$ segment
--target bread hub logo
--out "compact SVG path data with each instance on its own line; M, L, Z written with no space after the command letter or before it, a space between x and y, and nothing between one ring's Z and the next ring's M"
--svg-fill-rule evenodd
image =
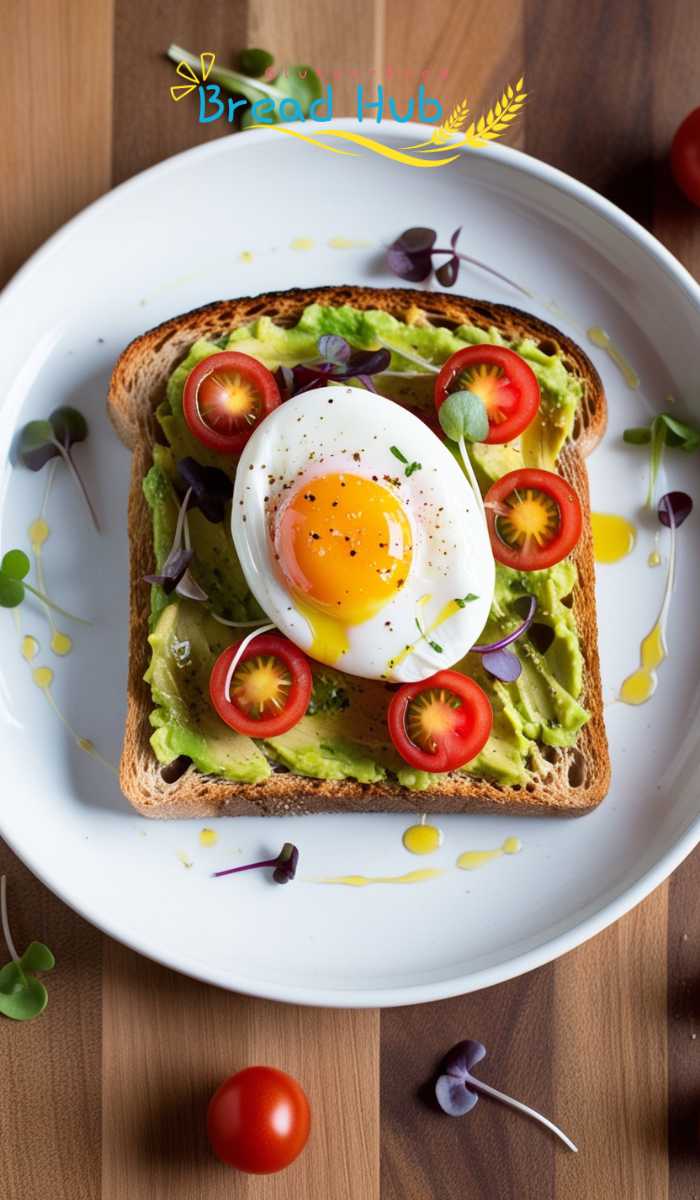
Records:
M513 85L507 85L500 98L489 111L467 125L470 110L466 98L447 113L439 99L430 95L424 82L419 84L416 94L400 105L380 83L374 91L359 83L355 86L355 113L358 122L368 124L367 134L329 127L334 117L333 83L323 83L310 67L290 67L280 72L273 68L273 57L263 50L244 51L240 58L241 71L217 66L214 52L202 52L198 58L177 46L171 46L167 55L177 63L176 72L185 82L169 87L172 100L176 102L195 94L198 122L206 125L221 121L247 129L267 128L329 152L356 156L362 151L372 152L405 165L432 169L456 161L459 147L479 148L502 135L518 116L527 97L523 77ZM384 121L403 123L415 121L435 126L429 140L399 149L370 136L371 125L379 125ZM305 123L304 133L288 127L291 122ZM352 143L358 149L340 148L338 142Z

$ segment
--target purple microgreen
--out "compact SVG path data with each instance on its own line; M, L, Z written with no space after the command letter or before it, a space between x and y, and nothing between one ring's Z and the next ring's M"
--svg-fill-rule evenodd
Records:
M482 664L489 674L503 682L509 683L514 682L518 679L522 671L522 665L517 655L508 650L495 650L482 654Z
M489 644L477 644L472 647L472 651L477 653L486 654L504 649L520 637L528 630L534 619L537 606L536 598L530 595L530 602L528 612L522 623L514 630L497 641Z
M668 528L672 526L680 527L693 510L693 500L688 494L678 491L673 491L662 496L658 505L658 517L661 524Z
M285 365L280 365L275 372L275 378L279 388L282 393L287 395L291 395L294 389L295 378L293 369Z
M286 884L294 879L299 861L299 852L296 846L287 842L283 846L277 857L215 872L212 877L220 877L251 870L266 868L273 868L272 880L278 884Z
M209 598L194 578L190 570L193 554L189 541L186 522L188 509L194 490L190 486L185 494L180 506L171 548L160 571L143 577L145 582L162 587L167 596L174 591L179 595L194 601L203 602Z
M330 334L320 336L317 345L319 354L324 361L338 366L342 366L347 363L351 355L352 350L348 342L342 336Z
M53 411L48 419L29 422L21 431L19 441L19 457L23 464L33 471L41 470L45 464L53 458L60 455L65 463L87 506L96 529L100 533L99 521L83 480L72 458L71 446L87 439L88 425L82 414L74 408L63 406Z
M371 378L371 377L365 374L359 374L357 378L367 390L371 391L378 395L378 391Z
M161 587L166 595L170 595L181 582L193 558L193 551L180 547L173 547L159 572L144 576L144 582Z
M191 457L180 459L177 466L178 475L191 494L189 504L190 508L198 507L206 519L212 523L219 523L224 520L228 504L231 500L233 487L231 479L220 468L204 466Z
M453 287L459 274L460 263L459 256L453 255L444 263L434 271L438 282L445 287Z
M0 607L15 608L24 600L27 591L38 598L44 605L68 619L84 624L90 624L91 622L64 609L27 581L26 577L30 568L29 559L25 552L19 549L14 549L7 552L0 563Z
M559 1128L537 1111L495 1089L472 1074L473 1067L486 1056L485 1047L479 1042L470 1039L459 1043L448 1053L442 1064L442 1071L435 1083L436 1100L443 1111L449 1116L462 1116L473 1109L479 1098L479 1093L483 1093L512 1107L538 1121L560 1138L570 1150L577 1153L577 1147Z
M457 279L461 262L466 262L488 272L527 296L532 296L529 291L505 275L477 259L457 252L457 244L461 231L461 226L451 235L449 248L435 246L436 235L434 230L421 227L406 229L387 249L387 265L393 273L410 282L423 282L429 278L433 270L433 257L437 255L447 255L449 260L434 271L438 280L445 287L452 287Z

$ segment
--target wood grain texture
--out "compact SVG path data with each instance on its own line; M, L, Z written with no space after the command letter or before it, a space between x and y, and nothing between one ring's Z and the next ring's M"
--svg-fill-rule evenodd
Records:
M2 64L3 120L0 148L0 284L4 283L36 247L68 219L110 186L110 128L112 61L112 0L0 0L0 24L5 51Z
M0 873L8 876L8 907L12 934L20 954L33 939L45 942L54 952L57 967L46 979L50 1005L40 1019L21 1024L0 1016L0 1055L2 1087L0 1091L0 1194L8 1199L49 1197L53 1200L94 1200L99 1194L101 1075L101 935L66 907L38 882L4 844L0 842ZM1 962L6 961L4 944Z
M386 0L386 27L383 78L387 89L403 104L416 93L420 82L424 83L429 94L437 96L443 105L445 116L466 97L470 108L467 124L487 111L502 94L505 84L514 83L524 72L524 22L525 0L507 0L495 11L491 0L470 0L460 3L449 0ZM527 106L508 134L508 144L523 147Z
M378 1200L378 1092L378 1015L371 1011L316 1010L252 1000L199 984L148 962L106 939L104 952L102 1191L103 1200L130 1200L147 1196L154 1200L228 1200L232 1195L250 1200L328 1200ZM224 1077L252 1063L266 1063L291 1072L303 1086L312 1104L312 1134L306 1151L289 1170L271 1178L234 1175L213 1157L206 1143L205 1122L207 1100Z

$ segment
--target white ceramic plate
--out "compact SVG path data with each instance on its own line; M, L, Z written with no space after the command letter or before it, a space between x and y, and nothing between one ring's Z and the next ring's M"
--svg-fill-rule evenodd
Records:
M130 457L107 424L105 398L111 364L129 339L170 316L211 300L279 288L339 283L396 284L383 265L382 248L409 224L428 224L444 237L463 224L462 246L521 282L536 295L529 308L585 343L588 326L604 325L639 373L642 387L632 392L606 354L587 346L605 381L610 411L609 435L590 463L594 508L628 515L639 527L636 549L625 561L599 570L598 596L605 695L612 702L621 681L638 663L640 638L652 627L663 589L664 569L649 569L655 522L642 515L647 454L621 445L623 427L644 422L673 395L681 412L700 418L697 348L700 325L700 289L678 263L640 227L587 188L521 153L497 147L464 153L457 163L434 172L407 168L375 156L334 156L266 131L215 141L169 160L109 194L68 225L19 272L0 300L1 376L2 546L28 545L27 527L40 508L45 476L9 467L8 456L16 426L63 403L76 404L91 420L91 440L76 451L102 515L104 536L94 535L67 474L59 470L46 515L52 531L44 556L49 591L69 608L96 618L90 629L58 623L75 635L75 652L61 660L50 653L45 617L32 603L21 608L21 625L42 644L38 662L55 669L54 698L72 726L113 763L118 758L124 712L127 641L127 546L125 516ZM681 861L698 839L700 792L697 611L700 565L697 512L680 533L677 583L669 625L670 658L660 670L658 691L644 708L610 703L606 715L614 765L611 793L598 811L578 821L466 816L441 819L446 839L433 864L450 868L442 878L417 886L320 887L312 878L346 873L399 874L425 864L402 849L403 816L376 815L220 820L216 848L199 846L200 822L148 823L129 809L111 772L75 744L31 679L12 614L1 615L2 835L56 893L100 928L150 957L224 987L291 1001L335 1005L391 1005L436 999L493 984L550 960L594 934L638 902ZM274 853L287 838L301 850L300 878L282 889L258 873L213 881L212 870ZM468 874L453 868L460 850L497 847L510 834L522 838L523 851ZM463 269L457 291L518 305L520 296L477 270ZM672 486L692 491L698 463L677 452L666 457ZM430 135L421 127L381 126L388 143L404 145ZM313 249L292 249L296 238L313 238ZM336 236L366 245L333 249Z

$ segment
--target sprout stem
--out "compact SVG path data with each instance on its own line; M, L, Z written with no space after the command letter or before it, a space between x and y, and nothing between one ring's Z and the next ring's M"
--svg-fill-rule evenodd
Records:
M562 1140L571 1151L577 1152L577 1147L556 1125L541 1114L521 1102L510 1097L470 1075L468 1083L468 1087L480 1090L492 1097L520 1111L541 1123Z
M259 868L274 867L279 859L275 858L274 859L261 861L220 871L214 872L212 877L220 877L232 874Z
M85 625L91 625L92 621L88 619L75 615L64 609L49 599L45 594L34 587L24 579L22 582L25 589L38 598L39 600L50 608L66 618Z
M211 611L211 616L219 623L225 626L233 628L255 628L267 622L265 617L255 620L240 622L228 620Z
M19 963L19 958L11 934L9 924L7 908L6 889L7 880L5 875L0 876L0 913L3 935L9 952L14 963Z
M68 449L60 443L57 439L53 438L52 442L58 449L86 503L97 532L102 533L97 515L83 480L73 461L70 453Z
M247 647L252 640L260 634L275 629L275 624L269 623L248 634L241 642L232 660L227 673L224 688L224 695L226 700L230 701L230 690L234 675L238 665Z
M483 499L466 446L463 436L458 442L462 460L466 474L475 496L479 510L483 515L484 511Z

